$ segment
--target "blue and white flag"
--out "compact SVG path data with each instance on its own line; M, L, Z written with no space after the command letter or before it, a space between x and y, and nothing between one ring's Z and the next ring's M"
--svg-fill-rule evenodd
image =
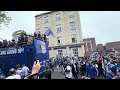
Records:
M39 53L46 54L47 52L46 46L45 42L38 40L35 41L36 49L37 54L41 54Z
M45 33L46 36L52 35L53 37L54 35L51 29L49 28Z

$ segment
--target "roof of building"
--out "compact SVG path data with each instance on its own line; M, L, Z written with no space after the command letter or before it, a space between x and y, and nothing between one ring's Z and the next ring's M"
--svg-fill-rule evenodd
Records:
M109 42L105 44L120 44L120 41L117 41L113 42Z
M92 38L85 38L82 40L88 40L95 39L95 37L90 37Z
M18 30L13 33L22 32L23 32L23 30Z
M104 44L97 44L97 46L102 45Z
M34 17L36 17L48 14L55 12L56 11L47 11L49 12L39 14Z

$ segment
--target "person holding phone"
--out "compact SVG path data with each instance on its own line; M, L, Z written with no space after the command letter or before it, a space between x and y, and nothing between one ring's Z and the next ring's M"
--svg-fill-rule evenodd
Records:
M39 60L35 60L31 71L31 74L26 76L24 79L40 79L39 76L39 71L41 67ZM13 68L12 67L9 71L9 76L6 78L4 79L21 79L21 76L16 74L16 70Z
M25 79L40 79L39 75L39 71L41 67L39 60L38 60L34 61L34 62L31 73L30 75L25 77Z

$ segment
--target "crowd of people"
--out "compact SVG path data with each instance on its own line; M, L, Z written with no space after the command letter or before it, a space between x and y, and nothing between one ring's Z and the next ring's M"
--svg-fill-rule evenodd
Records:
M1 78L0 79L23 79L28 75L30 74L30 70L24 63L21 68L19 64L17 64L16 66L16 70L15 68L11 68L8 73L8 77L5 77L2 71L1 72L0 76Z
M101 79L99 78L108 79L113 79L118 78L116 79L120 78L120 54L116 55L109 54L107 55L98 55L94 57L94 56L77 57L60 57L54 58L54 57L50 59L51 61L51 65L50 65L52 70L54 70L54 67L58 68L56 69L61 69L61 72L63 72L65 76L66 79L71 79L73 78L78 79L78 75L81 75L82 78L80 79Z
M28 40L29 37L27 37L31 35L27 35L26 32L21 32L20 36L18 37L18 41L14 41L16 40L14 39L8 41L5 39L1 41L0 42L0 48L14 47L16 46L25 45L29 43ZM39 31L38 33L34 32L34 36L30 36L34 38L32 39L36 38L34 39L39 39L46 42L47 40L46 35L45 34L41 34Z
M44 34L42 34L39 32L36 33L35 31L33 37L32 35L27 35L26 32L22 31L24 32L21 32L19 38L18 36L18 41L15 41L13 38L11 41L7 41L5 38L4 40L0 39L3 41L0 41L0 48L17 47L15 46L26 45L30 43L28 41L29 37L29 36L32 37L31 44L33 40L34 39L38 39L45 42L47 41L46 35ZM30 70L27 66L26 67L24 63L22 68L19 64L17 66L16 64L16 69L14 68L10 69L8 75L8 77L5 77L4 74L0 68L0 79L22 79L27 78L25 77L31 74L31 68ZM47 78L51 79L51 76L48 74L52 74L51 73L49 69L47 65L45 68L44 75L37 74L40 75L38 76L43 78L43 75L47 80Z
M20 64L16 65L16 69L13 68L9 70L8 77L5 77L1 69L0 70L0 79L30 79L28 78L36 79L41 78L47 79L51 79L52 71L54 72L54 68L60 69L60 71L62 74L63 72L66 79L70 79L75 78L73 79L78 79L78 77L80 74L82 78L80 79L100 79L98 78L103 77L105 79L119 79L120 77L120 54L113 54L101 55L97 54L94 56L89 55L82 57L67 57L69 56L63 57L56 57L50 58L50 62L47 66L46 64L44 72L41 76L41 74L39 74L40 67L40 63L38 61L36 64L34 63L32 68L30 70L24 63L21 68ZM28 35L24 32L25 33L21 33L20 37L19 37L17 42L13 39L12 41L2 40L4 41L0 42L0 48L12 47L21 45L28 44ZM46 42L47 40L46 35L39 32L38 33L34 33L34 34L33 38L38 39L39 39Z
M39 71L40 71L41 64L40 66L40 63L38 59L36 64L36 60L34 63L32 67L32 68L29 69L25 64L22 64L22 68L19 63L18 65L17 63L16 68L11 68L8 73L8 76L5 77L4 74L0 68L0 79L51 79L51 75L52 75L49 65L50 64L45 65L45 69L42 73L41 75Z
M18 37L18 41L14 41L16 40L14 39L8 41L5 39L1 41L0 42L0 48L14 47L17 46L26 44L24 45L26 45L28 41L28 37L26 33L27 32L21 32L20 36Z
M47 38L45 34L41 34L40 31L38 33L34 32L34 37L41 40L45 42L47 41Z
M37 62L35 61L32 68L30 70L24 63L21 68L20 65L16 65L16 69L12 68L9 70L8 77L5 77L1 69L0 70L0 79L51 79L52 71L53 73L55 68L56 68L60 70L60 73L64 73L65 78L68 79L78 79L79 75L81 76L81 79L101 79L101 76L104 79L120 79L120 55L117 56L113 55L103 55L105 56L89 57L91 56L79 57L56 57L50 58L50 62L46 64L44 72L43 71L42 75L40 74L39 73L40 67L39 59Z

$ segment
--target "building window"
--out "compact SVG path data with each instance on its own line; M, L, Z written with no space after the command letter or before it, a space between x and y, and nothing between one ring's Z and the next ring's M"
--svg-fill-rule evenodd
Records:
M45 27L44 29L45 33L48 29L48 27Z
M15 38L14 36L15 41L17 42L18 41L18 37L20 36L16 36Z
M62 37L57 37L57 43L60 44L61 44L61 41Z
M40 33L40 27L37 31L37 33Z
M72 38L72 43L77 43L77 38L76 34L72 34L71 37L72 37L71 40Z
M18 37L17 36L15 41L18 41Z
M73 56L78 56L78 48L71 49L73 50Z
M61 32L61 24L57 25L56 26L56 30L57 32Z
M44 18L44 23L48 23L48 16L47 16L45 17Z
M38 28L37 31L38 34L40 32L40 28Z
M75 23L74 22L70 22L70 29L73 30L75 29Z
M58 55L59 57L63 56L63 50L58 50Z
M38 24L36 28L37 30L40 29L40 24Z
M68 14L69 14L69 18L73 18L74 16L74 15L73 11L69 11Z
M47 42L49 46L49 38L47 38Z
M60 20L60 13L59 13L57 14L56 15L56 21Z
M40 22L40 17L38 17L37 19L37 23L39 26Z

